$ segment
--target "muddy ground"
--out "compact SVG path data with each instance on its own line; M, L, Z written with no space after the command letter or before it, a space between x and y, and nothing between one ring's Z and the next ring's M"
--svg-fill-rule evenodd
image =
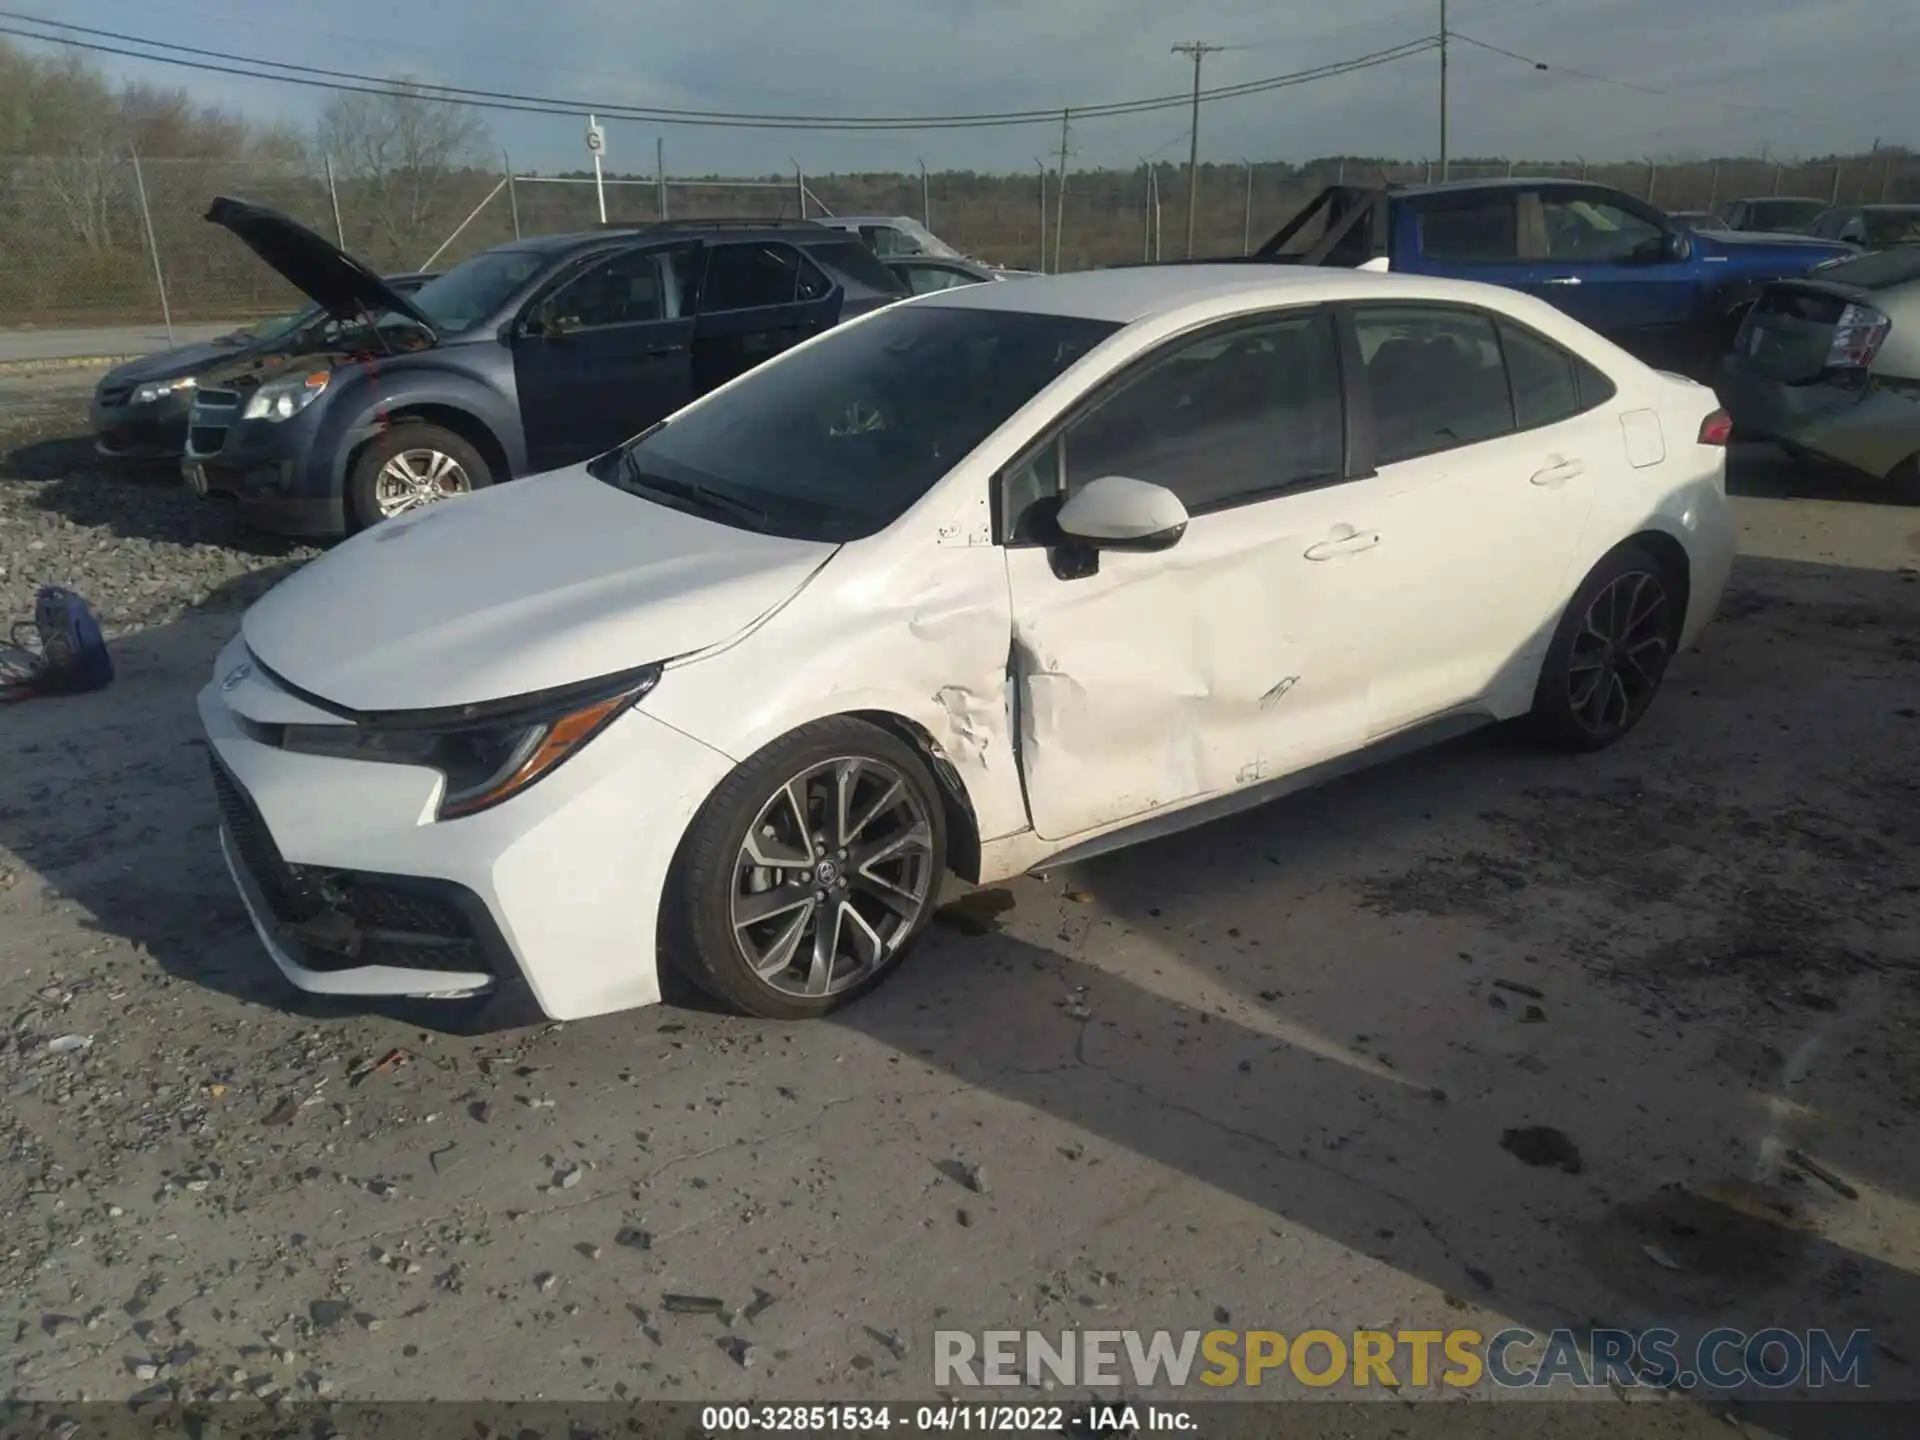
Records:
M1634 737L1599 757L1550 758L1479 736L1179 838L957 899L901 976L834 1022L785 1027L679 1006L483 1039L440 1038L378 1018L293 1013L224 876L191 700L245 600L306 554L246 534L160 477L104 473L75 440L72 390L14 380L0 478L0 595L14 615L43 579L96 595L115 633L120 680L105 694L0 709L0 1387L15 1397L516 1398L928 1398L936 1328L1392 1329L1611 1324L1872 1329L1876 1394L1920 1396L1920 574L1920 513L1792 474L1762 453L1736 457L1744 554L1721 615ZM1668 1433L1725 1434L1724 1405L1668 1398ZM1766 1423L1779 1434L1845 1434L1805 1406Z

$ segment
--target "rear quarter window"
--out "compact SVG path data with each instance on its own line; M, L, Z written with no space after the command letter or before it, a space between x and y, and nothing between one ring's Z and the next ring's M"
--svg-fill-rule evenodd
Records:
M807 253L830 271L853 280L865 288L887 294L904 293L901 285L883 262L866 246L851 239L842 239L807 246Z

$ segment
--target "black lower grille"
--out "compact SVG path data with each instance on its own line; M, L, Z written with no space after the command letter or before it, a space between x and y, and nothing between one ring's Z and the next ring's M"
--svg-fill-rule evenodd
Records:
M226 432L225 427L193 426L190 431L190 444L193 451L200 455L211 455L219 452L223 445Z
M210 759L214 785L222 819L240 860L269 905L275 919L285 924L297 924L312 920L328 907L318 887L306 881L282 858L269 831L243 790L217 759Z
M216 758L209 757L220 814L239 861L264 898L283 941L297 945L301 964L322 971L381 965L421 970L501 973L488 956L486 940L498 935L480 933L466 908L432 891L441 887L435 882L292 865L283 859L262 818L237 781ZM302 939L302 929L339 925L329 914L350 918L358 943L352 953Z

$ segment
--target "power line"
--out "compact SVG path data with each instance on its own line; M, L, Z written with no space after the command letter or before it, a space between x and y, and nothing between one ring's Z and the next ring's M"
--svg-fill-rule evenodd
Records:
M730 128L873 131L1004 127L1055 122L1062 109L919 116L781 115L636 106L613 102L490 91L423 81L397 81L385 78L190 46L0 10L0 17L104 39L82 40L65 33L43 34L0 24L0 34L195 70L306 87L385 96L403 92L495 111L572 116L590 112L657 123ZM1204 90L1198 99L1212 101L1258 94L1389 64L1432 48L1432 36L1306 70ZM1180 94L1070 107L1077 118L1107 118L1170 109L1192 103L1193 95ZM102 42L107 39L148 48L139 51ZM168 50L177 54L152 54L147 50Z
M1461 41L1477 48L1530 66L1537 70L1557 73L1638 93L1744 111L1808 118L1804 113L1783 108L1727 101L1644 85L1572 67L1554 64L1478 39L1453 29L1449 34L1451 39Z

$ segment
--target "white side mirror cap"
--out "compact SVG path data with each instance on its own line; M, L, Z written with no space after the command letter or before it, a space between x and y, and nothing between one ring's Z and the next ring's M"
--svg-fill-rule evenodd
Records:
M1104 549L1158 550L1170 547L1181 538L1190 516L1179 498L1168 488L1128 477L1113 475L1098 478L1072 494L1058 514L1057 523L1061 532Z

